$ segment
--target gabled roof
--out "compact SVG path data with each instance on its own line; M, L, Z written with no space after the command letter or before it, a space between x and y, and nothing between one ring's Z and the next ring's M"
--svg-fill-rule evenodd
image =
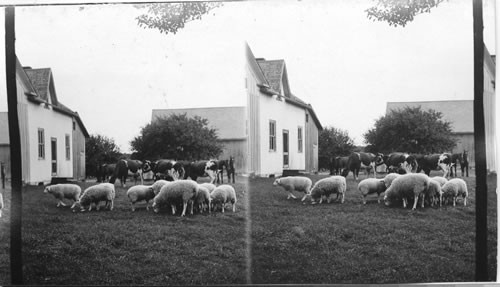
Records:
M206 108L196 108L174 109L154 109L152 112L152 122L161 117L167 117L173 114L186 114L187 117L199 116L208 120L208 127L211 128L217 129L217 134L219 139L226 140L242 139L246 138L246 134L245 130L246 125L245 121L246 107L208 107Z
M8 113L6 112L0 112L0 145L4 144L8 144L10 143L9 136L8 115Z
M386 114L393 110L403 109L407 107L413 108L420 106L422 110L427 110L431 109L442 113L442 120L450 122L453 133L474 133L473 112L473 100L450 100L448 101L428 101L406 102L388 102L387 105Z
M57 97L54 89L52 93L49 93L49 88L53 85L52 76L52 72L50 68L33 69L29 68L24 68L24 70L31 82L41 100L46 101L44 102L49 102L48 95L51 94L51 98L50 101L53 105L57 105Z

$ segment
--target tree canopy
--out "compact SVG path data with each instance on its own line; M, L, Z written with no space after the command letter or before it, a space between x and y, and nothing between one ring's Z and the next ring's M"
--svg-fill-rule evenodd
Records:
M157 29L162 33L166 34L171 33L176 34L178 30L183 28L186 23L197 19L201 19L202 15L207 14L213 9L223 5L221 2L183 2L179 3L162 3L140 4L136 5L137 8L147 8L148 10L146 13L136 17L139 26L146 28Z
M350 154L355 148L353 140L349 137L348 132L334 127L326 127L319 132L318 141L319 149L318 147L319 168L329 168L330 159L336 156L341 156Z
M217 131L208 127L208 120L197 116L190 118L183 114L173 114L167 117L160 118L142 128L139 136L134 138L131 142L131 146L136 158L154 160L162 158L180 160L196 160L214 158L218 157L222 152L222 145L218 140Z
M399 25L404 27L407 23L412 21L416 15L430 12L431 8L436 7L445 0L378 0L377 5L366 10L367 16L369 19L388 22L390 26L394 25L395 27Z
M122 155L118 147L115 143L113 139L99 134L90 135L85 144L86 166L86 174L92 176L96 176L97 168L100 165L104 163L113 163L117 161L120 157Z
M431 109L426 111L422 110L421 107L407 107L403 109L394 110L376 120L374 127L364 134L365 142L370 145L370 150L385 153L396 151L425 154L449 151L457 144L452 134L451 123L446 121L442 120L442 114Z

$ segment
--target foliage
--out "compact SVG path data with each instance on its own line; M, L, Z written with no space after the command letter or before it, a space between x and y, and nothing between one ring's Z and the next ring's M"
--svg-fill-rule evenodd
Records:
M86 157L86 172L87 176L96 176L97 168L100 164L107 163L114 163L120 158L121 154L119 148L115 143L113 139L97 134L95 135L91 135L87 140L85 145Z
M147 13L141 15L136 18L140 27L156 29L160 30L160 32L166 34L171 33L176 34L178 30L184 27L186 23L197 19L201 19L202 15L207 14L213 9L223 5L221 2L184 2L180 3L156 3L135 5L136 7L141 8L147 7Z
M407 23L412 21L416 15L423 13L429 13L432 7L436 7L445 0L378 0L377 5L366 10L368 19L383 21L387 21L391 27L393 24L395 27L399 25L404 27Z
M184 114L173 114L168 117L158 119L142 128L140 136L134 138L131 142L132 150L136 152L134 156L144 159L153 159L165 158L181 160L194 160L214 158L218 157L222 152L222 144L218 141L217 130L208 128L208 120L197 116L193 118L189 118Z
M407 108L390 111L390 113L377 119L374 127L364 134L365 142L369 144L371 151L386 153L397 151L413 153L421 153L425 154L449 151L456 145L456 141L452 135L451 123L442 120L442 114L431 109L427 111L423 111L421 107Z
M355 147L353 140L349 137L348 132L343 130L332 127L326 127L321 131L320 130L318 138L319 146L318 154L319 160L319 168L328 168L329 166L330 159L336 156L347 155L351 153Z

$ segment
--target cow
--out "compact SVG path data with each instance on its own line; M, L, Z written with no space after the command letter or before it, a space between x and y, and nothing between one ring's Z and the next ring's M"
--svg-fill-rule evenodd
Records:
M98 166L97 177L97 182L104 182L108 180L113 174L116 166L116 164L102 164Z
M350 156L346 156L342 157L338 156L333 158L332 158L330 162L330 175L340 175L342 170L346 168L349 157Z
M346 166L342 171L341 175L344 177L348 177L349 172L353 171L353 176L356 181L359 174L359 171L361 167L361 158L359 153L355 152L353 152L348 158L348 160Z
M387 171L392 170L397 170L404 169L406 173L409 173L416 169L418 164L414 155L410 155L406 153L398 152L393 152L388 155L384 156L383 157L383 161L387 168Z
M198 177L203 177L208 176L210 179L210 183L214 183L216 179L218 167L216 162L213 160L206 161L197 161L186 164L184 166L185 173L183 178L186 179L189 177L193 180L196 181Z
M227 171L228 165L228 160L214 160L214 163L215 161L217 168L216 177L216 181L219 185L219 183L223 183L223 179L224 167Z
M466 150L464 150L460 159L460 163L462 178L464 175L464 173L466 173L466 177L469 177L469 166L468 155L468 151Z
M376 167L384 163L383 156L383 154L379 153L376 155L372 153L360 152L361 168L365 168L367 172L367 176L369 176L371 168L372 169L373 169L374 174L374 178L376 178Z
M126 180L130 172L133 176L134 174L135 183L137 183L137 177L140 176L141 184L143 184L143 177L142 175L144 166L142 162L138 160L130 160L122 159L117 162L115 167L114 172L109 181L109 183L114 184L117 178L120 180L122 187L126 187Z
M432 170L441 170L444 172L443 177L448 177L451 168L452 162L452 155L448 153L443 153L441 154L434 154L421 156L417 156L417 162L418 164L417 173L424 171L425 174L429 176Z
M229 157L228 163L226 167L227 174L228 178L228 182L231 182L231 177L232 179L232 183L235 183L235 172L234 161L234 157L232 156Z
M462 161L462 153L453 153L451 156L451 162L450 175L451 177L455 177L458 176L457 171L457 165L461 163ZM462 175L463 177L463 173L462 171Z
M172 160L166 159L159 159L152 164L152 168L154 181L163 178L169 180L177 180L184 177L184 166L183 162L179 161Z

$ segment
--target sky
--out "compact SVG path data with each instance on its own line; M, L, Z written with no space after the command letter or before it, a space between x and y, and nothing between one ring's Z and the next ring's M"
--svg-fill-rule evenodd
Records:
M88 131L113 138L123 152L130 152L129 143L151 119L151 109L230 106L241 106L246 104L244 84L244 55L243 42L247 42L256 57L285 60L291 92L313 107L322 125L345 129L357 144L363 144L363 135L383 115L388 101L457 100L473 99L473 61L472 0L447 1L425 14L419 15L405 27L391 27L385 22L374 22L366 17L365 10L376 2L369 0L320 0L227 2L201 19L189 23L176 34L165 35L156 30L140 28L134 18L144 12L130 5L53 6L16 7L16 52L22 65L37 68L51 67L53 73L58 100L79 113ZM484 0L484 41L491 54L495 54L495 9L493 0ZM5 81L0 81L0 110L6 110ZM0 65L4 66L4 58L0 56Z

